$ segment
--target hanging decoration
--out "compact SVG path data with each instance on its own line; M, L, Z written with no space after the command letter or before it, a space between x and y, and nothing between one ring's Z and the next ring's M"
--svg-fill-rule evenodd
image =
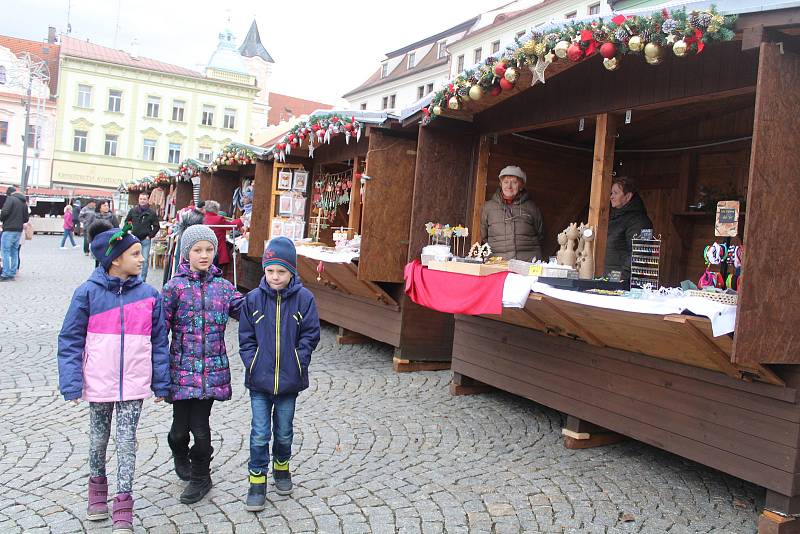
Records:
M330 144L331 139L339 135L344 135L346 144L349 144L351 138L355 137L356 142L360 141L362 133L362 124L356 120L354 116L347 118L339 114L326 114L322 115L312 115L308 120L298 123L273 146L272 151L275 160L285 162L286 156L291 154L291 150L307 146L309 154L313 158L314 148L323 143Z
M177 181L182 182L190 182L192 178L200 175L200 172L206 170L206 166L196 160L186 159L181 164L177 172Z
M243 146L235 144L230 144L225 146L219 154L214 159L210 167L211 172L216 172L219 166L225 165L230 166L246 165L255 163L255 153L251 150Z
M317 209L320 216L327 219L333 223L338 207L344 205L349 205L350 201L350 196L353 184L353 171L352 169L338 173L330 173L314 177L314 185L311 198L312 204Z
M707 10L686 12L685 8L670 11L663 9L646 16L617 14L610 19L599 18L591 21L572 22L543 31L533 31L516 38L514 44L461 73L433 96L429 105L423 109L423 124L427 124L448 108L452 110L464 109L470 100L478 100L486 93L497 96L514 88L519 78L519 68L527 67L533 75L532 85L538 81L544 82L544 72L548 65L557 60L582 61L598 52L603 59L603 66L611 72L620 69L622 55L639 53L649 64L656 65L663 61L665 49L670 48L677 57L702 53L707 43L729 41L734 38L735 16L722 16L713 6Z

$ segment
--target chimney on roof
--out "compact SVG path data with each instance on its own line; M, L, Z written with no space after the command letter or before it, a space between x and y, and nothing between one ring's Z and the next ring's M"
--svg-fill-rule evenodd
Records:
M133 38L130 45L130 51L129 53L132 59L139 59L138 52L138 40L135 38Z
M52 44L56 43L57 39L56 38L56 28L53 26L49 26L48 29L48 35L47 42L48 44Z

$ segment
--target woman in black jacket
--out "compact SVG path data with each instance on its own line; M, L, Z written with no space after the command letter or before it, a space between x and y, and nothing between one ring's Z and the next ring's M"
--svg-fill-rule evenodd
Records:
M605 272L620 271L624 280L630 280L631 265L632 238L644 229L652 229L653 225L648 215L643 202L638 193L634 179L626 177L614 177L610 197L611 206L606 247Z

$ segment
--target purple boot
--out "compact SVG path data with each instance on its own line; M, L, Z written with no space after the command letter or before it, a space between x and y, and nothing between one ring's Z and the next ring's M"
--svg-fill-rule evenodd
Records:
M109 514L108 506L107 502L108 486L106 477L89 477L88 501L88 505L86 518L91 521L100 521L108 518Z
M132 527L134 501L132 497L129 493L119 493L115 498L113 502L113 510L112 517L113 523L112 532L115 534L133 534L133 525Z

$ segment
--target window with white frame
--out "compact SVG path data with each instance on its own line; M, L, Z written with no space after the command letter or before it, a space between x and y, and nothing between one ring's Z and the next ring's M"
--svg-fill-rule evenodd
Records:
M109 90L108 102L108 106L107 111L111 112L115 112L119 113L121 110L121 100L122 92L119 90Z
M361 103L360 105L360 109L362 110L366 110L367 108L367 103Z
M223 125L224 128L233 129L235 128L236 116L236 109L227 108L224 110Z
M491 53L493 54L497 53L500 49L500 41L498 40L491 43Z
M175 143L169 143L169 147L168 160L169 163L178 164L181 162L181 144Z
M417 87L417 98L418 100L422 98L425 94L425 86L423 85Z
M28 124L27 139L27 147L36 149L40 148L41 138L41 129L38 125Z
M146 116L150 118L159 118L160 108L160 97L150 96L147 99Z
M0 65L0 85L3 85L7 83L7 79L6 68L5 66Z
M572 11L566 14L565 15L565 19L569 19L576 18L577 14L577 11Z
M142 159L148 161L155 161L156 140L149 139L145 139L143 143L143 152Z
M390 109L394 109L396 104L396 94L392 94L394 95L390 95L389 100L389 107Z
M482 60L482 48L480 47L473 50L473 63L477 64L478 63Z
M78 91L77 106L83 108L91 108L91 97L92 87L87 85L78 85Z
M184 122L184 118L185 102L181 100L173 100L172 115L172 120L179 122Z
M463 72L464 68L465 60L465 56L462 54L457 57L456 63L456 67L457 73L459 73Z
M387 109L388 107L388 102L389 98L388 96L384 96L383 98L382 96L382 109Z
M74 130L73 145L73 151L78 152L86 152L87 148L87 140L88 132L84 130Z
M0 144L5 145L7 144L8 136L8 124L10 124L6 121L0 121Z
M437 58L441 59L446 57L447 55L447 48L446 50L447 42L445 41L441 41L438 43Z
M202 111L201 124L207 126L213 126L214 110L215 108L212 106L204 105Z
M381 78L386 78L388 75L388 63L383 63L381 66Z
M212 158L212 151L210 148L200 147L198 154L198 160L206 163L210 163Z
M426 87L426 94L428 94L432 92L434 87L434 84L432 83L428 83Z
M416 57L415 52L410 52L408 55L408 61L407 68L410 69L414 68L416 64Z
M104 155L108 156L117 156L118 136L116 135L106 134L105 139Z
M588 14L591 15L595 15L600 13L600 4L599 2L588 6Z

